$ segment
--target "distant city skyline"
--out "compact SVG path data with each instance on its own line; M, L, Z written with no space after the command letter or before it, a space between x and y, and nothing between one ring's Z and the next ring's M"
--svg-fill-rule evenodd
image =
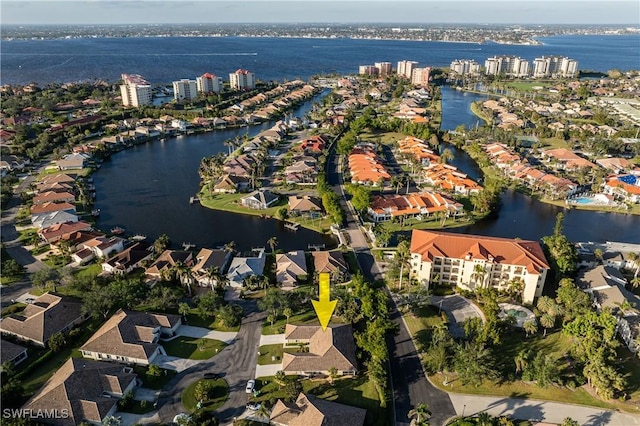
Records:
M221 23L390 23L422 24L435 23L486 24L568 24L640 25L640 1L568 0L509 1L505 0L486 1L480 0L404 0L400 1L374 0L323 1L311 0L284 1L254 0L244 1L210 0L158 1L152 0L122 1L102 0L76 1L41 0L3 0L0 4L1 24L39 25L48 24L106 24Z

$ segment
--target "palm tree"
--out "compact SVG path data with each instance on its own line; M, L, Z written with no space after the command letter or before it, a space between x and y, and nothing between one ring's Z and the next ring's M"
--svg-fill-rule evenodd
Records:
M546 338L547 329L553 328L555 324L555 317L547 313L546 313L542 315L540 319L540 323L544 329L544 334L543 334Z
M278 242L277 237L273 236L267 240L267 244L271 249L273 255L275 252L275 248L278 244Z
M527 350L521 350L516 356L514 359L515 367L515 373L517 374L523 371L528 366L530 358L530 352Z
M187 303L181 302L183 303L179 303L178 309L178 313L185 319L190 312L190 307Z
M225 139L227 140L224 140L223 144L228 147L228 154L230 157L231 153L231 148L235 146L235 145L234 141L230 139Z
M235 252L235 248L236 246L235 241L230 241L224 245L223 250L228 253L233 253Z
M440 156L440 158L439 162L443 164L446 164L453 160L455 157L453 153L450 149L446 148L447 149L444 149Z
M491 415L484 411L482 411L477 414L477 424L481 426L491 426L493 423L493 419Z
M283 309L283 314L286 318L286 324L288 324L288 321L290 317L293 313L292 309L289 307L287 307Z
M473 280L482 287L486 273L485 267L484 266L480 264L475 264L473 270L474 271L471 275L471 279Z
M529 334L534 334L537 332L538 328L535 319L531 319L524 322L523 327L527 337L528 337Z
M631 261L633 266L635 266L634 278L637 278L640 273L640 253L632 252L630 254L629 252L627 256L630 261Z
M265 418L263 419L269 420L270 418L271 411L267 406L265 402L267 401L263 401L260 405L259 409L256 412L256 416L260 418Z
M602 249L598 248L596 248L593 253L595 258L600 262L602 262L603 258L603 253Z
M431 416L431 413L427 404L423 403L419 403L416 407L408 412L408 417L412 419L411 424L413 426L428 426L428 420Z
M215 286L222 275L219 267L215 266L214 267L210 267L205 270L205 276L207 280L211 286L212 290L215 290Z

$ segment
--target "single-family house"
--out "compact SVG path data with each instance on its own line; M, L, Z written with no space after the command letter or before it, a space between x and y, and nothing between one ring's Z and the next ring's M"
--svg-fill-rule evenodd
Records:
M279 196L273 193L267 189L261 188L261 189L254 191L246 196L241 198L241 204L246 207L253 209L266 209L270 207L274 204L279 200Z
M234 193L246 191L250 184L250 180L245 176L240 176L228 174L225 174L218 179L214 184L213 188L213 192L220 193Z
M234 257L228 269L227 276L230 285L236 287L242 287L244 284L244 280L250 276L255 275L263 275L266 259L263 252L261 252L258 257Z
M23 311L9 315L0 321L0 332L16 336L18 339L31 342L36 345L44 347L51 336L57 333L65 333L88 318L90 316L83 313L81 300L52 293L45 293L26 306Z
M329 375L329 370L336 368L339 375L352 375L357 373L357 362L355 352L355 344L351 325L345 324L337 324L329 325L324 331L320 325L297 325L287 324L285 328L285 347L294 347L308 344L308 350L292 353L283 353L283 371L288 375L301 375L306 376L322 374Z
M123 274L131 272L135 268L141 267L143 261L150 258L153 253L152 247L147 243L143 241L139 241L124 249L123 251L116 254L102 263L102 270L105 272L115 274Z
M92 227L89 223L78 221L76 222L71 222L61 223L45 228L41 228L38 232L38 234L45 243L54 243L61 239L66 235L81 231L91 231Z
M39 229L48 228L58 224L78 222L78 217L75 213L71 213L67 211L64 211L55 211L48 213L39 214L32 217L32 224Z
M349 270L348 265L341 250L334 250L332 251L314 251L311 253L314 261L314 274L329 273L332 281L335 282L343 282L349 279Z
M46 191L39 194L33 197L32 201L34 206L47 203L75 203L75 197L73 193L67 192L62 192Z
M28 357L27 348L18 344L9 341L4 339L0 339L0 365L4 365L5 363L9 363L14 366L24 361Z
M289 287L289 288L297 286L298 279L305 279L308 273L306 264L305 251L299 250L281 254L276 254L276 281L285 288Z
M75 153L64 156L61 160L59 160L55 163L59 170L79 170L83 168L88 157L86 154Z
M226 273L226 270L231 260L231 252L219 249L214 249L202 248L195 257L195 264L191 269L191 274L200 286L212 286L217 284L215 278L210 275L209 271L217 271L220 273Z
M191 251L175 250L165 250L158 257L145 271L145 275L149 278L155 280L160 280L165 279L166 275L170 273L177 265L181 265L187 268L191 268L193 265L193 255Z
M363 426L365 421L366 413L365 409L354 407L339 403L324 400L309 394L300 393L295 402L291 403L282 400L278 400L271 411L270 418L270 424L278 426Z
M92 361L80 358L71 358L65 362L43 386L22 408L24 413L57 413L46 418L46 424L58 426L75 426L83 424L102 425L105 419L115 414L118 409L118 400L128 393L133 391L137 385L137 377L131 368L111 363Z
M91 359L111 361L129 364L146 365L152 364L159 355L166 355L164 348L158 343L162 336L168 337L174 336L181 324L181 316L177 315L134 311L120 309L99 329L94 333L80 349L83 356Z
M316 217L322 212L322 202L320 198L306 195L300 197L293 195L288 197L288 207L290 214L294 216L303 215L311 216Z
M45 214L61 211L73 214L77 213L75 205L65 202L56 203L52 202L47 202L42 204L32 206L30 210L32 222L37 216Z
M80 251L85 249L89 250L93 253L95 258L106 258L113 253L118 253L124 250L125 240L122 238L115 236L109 237L103 236L99 236L89 240L79 243L77 246Z

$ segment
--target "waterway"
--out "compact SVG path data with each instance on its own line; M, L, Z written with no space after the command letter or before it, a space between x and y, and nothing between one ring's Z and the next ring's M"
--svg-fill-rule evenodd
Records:
M503 195L502 204L497 216L487 219L466 227L454 229L455 232L510 238L537 240L552 233L557 214L562 211L565 215L564 232L571 241L622 241L640 243L640 217L626 214L588 211L564 208L540 202L527 196L508 189ZM479 119L470 110L471 102L487 99L483 95L459 91L446 87L442 87L442 130L453 130L462 123L468 128L474 127ZM450 146L455 156L453 164L472 178L476 179L482 174L477 165L465 152Z
M277 247L286 250L307 249L309 244L325 244L327 248L336 246L336 242L332 237L301 228L295 232L284 229L279 220L212 210L201 206L197 203L189 205L189 199L199 191L200 180L198 169L201 158L229 150L222 143L227 139L247 133L252 136L272 126L274 122L267 122L257 126L215 131L207 133L172 138L144 143L112 155L93 176L97 192L96 206L101 212L97 224L100 229L108 230L116 226L123 227L129 235L142 234L152 240L161 234L167 234L176 248L186 242L201 247L217 247L234 240L237 249L245 251L257 247L265 247L268 239L275 236L279 242ZM312 107L313 101L309 100L292 111L293 115L302 117Z

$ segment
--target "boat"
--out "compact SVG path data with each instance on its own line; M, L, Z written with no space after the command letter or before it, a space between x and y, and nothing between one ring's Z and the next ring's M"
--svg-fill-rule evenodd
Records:
M97 209L93 209L91 212L91 215L96 217L100 215L100 210L98 207Z
M146 239L147 237L145 235L139 234L137 234L130 238L134 241L142 241Z
M110 231L112 234L117 235L123 234L125 231L125 229L120 227L115 227L110 230Z

